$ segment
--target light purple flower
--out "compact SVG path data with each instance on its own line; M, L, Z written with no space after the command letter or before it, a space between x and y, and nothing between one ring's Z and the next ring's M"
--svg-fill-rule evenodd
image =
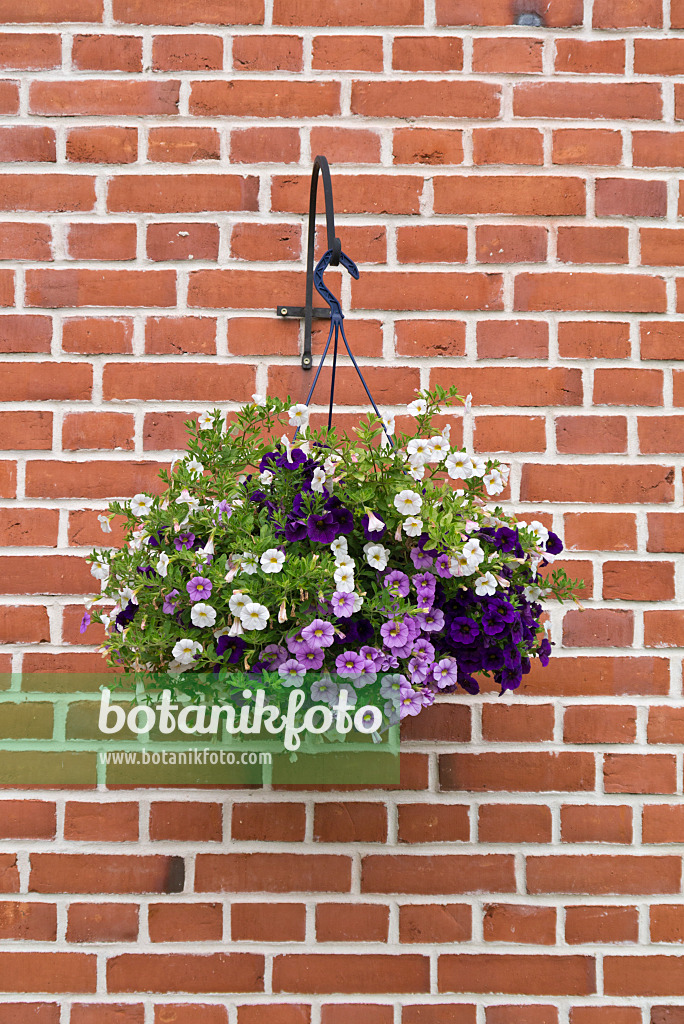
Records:
M442 689L456 684L458 676L457 662L451 658L444 658L434 665L432 669L433 677L438 688Z
M310 648L307 650L297 652L297 660L302 667L308 671L316 671L322 668L324 660L324 653L322 649Z
M311 686L311 698L315 703L322 702L329 704L333 704L337 699L339 694L339 688L328 675L324 675Z
M359 654L348 649L338 656L335 663L337 674L344 677L355 677L361 675L365 666L365 661Z
M384 645L393 650L405 646L409 638L409 630L407 626L403 621L395 620L391 620L380 627L380 633L383 638Z
M422 638L414 641L412 648L412 652L418 659L431 662L434 660L435 650L433 646L428 640Z
M81 622L79 632L82 634L84 634L91 622L91 618L90 614L86 611L83 616Z
M268 644L262 651L260 655L260 660L269 664L271 670L276 669L287 660L287 652L285 648L277 644Z
M195 602L207 600L211 595L213 587L210 580L199 576L195 576L186 584L186 589L190 597L191 602Z
M163 612L167 614L174 614L178 603L173 599L179 595L179 591L177 589L173 589L170 593L164 596Z
M382 653L377 648L366 645L361 647L360 654L373 669L375 672L379 671L384 659Z
M404 573L398 570L393 570L383 578L383 584L390 592L394 596L406 597L409 593L410 586L409 581L409 577Z
M416 618L422 630L426 632L431 632L440 631L444 625L444 615L442 611L438 609L432 608L429 612L419 613Z
M411 675L411 684L423 684L431 674L432 666L432 662L415 657L408 662L408 668Z
M233 510L227 500L223 499L224 500L220 501L217 507L218 515L218 522L222 523L224 513L226 518L226 523L232 515Z
M399 666L399 660L395 654L384 655L380 668L380 671L386 672L390 670L396 670Z
M286 639L286 644L289 652L296 657L299 657L300 653L309 649L310 649L310 645L304 638L301 632L298 633Z
M411 642L419 637L421 632L420 624L417 620L417 616L406 614L402 620L407 627L409 636L407 637Z
M452 577L452 574L449 568L449 556L445 553L438 556L435 560L434 569L438 576L448 579Z
M333 612L338 618L347 618L351 616L353 612L355 601L355 595L352 593L345 593L336 591L333 595L331 601Z
M301 634L304 639L309 645L313 649L325 648L331 646L334 641L334 628L332 624L320 618L316 618L308 625L302 629Z
M306 670L296 659L289 659L278 667L278 674L282 679L285 686L292 687L290 686L300 687L303 683Z
M358 689L376 681L377 674L372 664L368 661L364 661L363 667L360 673L353 680L354 684Z
M416 569L426 569L431 567L433 563L433 557L425 553L418 547L413 547L410 552L410 557Z
M191 531L186 533L179 533L174 539L174 545L177 551L180 551L184 549L191 549L195 540L195 536Z
M408 716L415 716L419 714L423 706L422 694L415 692L411 686L402 686L400 690L399 706L400 716L400 720Z

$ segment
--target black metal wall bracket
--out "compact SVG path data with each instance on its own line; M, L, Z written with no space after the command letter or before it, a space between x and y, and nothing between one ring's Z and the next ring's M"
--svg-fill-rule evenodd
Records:
M305 318L304 346L301 363L303 369L309 371L312 367L312 351L311 347L312 323L313 318L331 320L331 308L313 307L314 261L316 222L317 191L319 171L323 180L327 237L327 248L332 251L330 266L339 266L341 251L341 242L335 235L334 213L332 187L329 165L326 157L320 155L315 158L312 172L309 208L306 283L306 303L304 307L297 306L279 305L275 311L279 317Z

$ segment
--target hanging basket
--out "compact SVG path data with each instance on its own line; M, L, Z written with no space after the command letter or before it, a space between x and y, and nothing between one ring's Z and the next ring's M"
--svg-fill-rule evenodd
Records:
M328 266L339 262L355 279L360 273L335 239L330 180L326 159L317 157L312 186L306 308L279 307L279 315L305 315L304 369L311 367L310 344L313 285L329 306L329 337L305 404L257 396L228 420L219 410L204 412L190 425L187 452L163 478L166 488L160 496L136 495L129 503L113 502L109 515L123 515L126 527L124 548L95 552L90 565L103 590L84 617L105 624L107 660L133 678L142 692L165 686L181 699L243 706L256 688L263 688L270 702L283 709L297 690L302 714L314 707L376 708L378 715L365 712L375 734L432 704L440 693L477 693L482 677L492 678L502 691L516 689L535 657L545 664L552 650L541 623L543 597L570 598L575 584L561 570L543 581L538 572L563 549L559 539L540 524L517 523L496 501L506 488L508 469L496 460L472 455L450 443L452 407L462 401L454 389L422 392L402 412L410 428L396 432L393 417L378 410L346 338L341 307L322 279ZM338 433L333 422L335 373L340 342L357 370L373 409L349 435ZM331 344L333 357L327 427L310 429L308 408ZM328 209L328 250L313 271L315 181L322 168Z

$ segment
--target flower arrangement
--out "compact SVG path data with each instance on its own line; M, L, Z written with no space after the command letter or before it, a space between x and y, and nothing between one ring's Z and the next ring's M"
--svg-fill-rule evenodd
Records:
M108 634L104 648L111 664L133 675L138 684L170 687L179 696L244 703L245 686L258 680L275 703L286 701L293 688L304 690L307 703L337 705L344 690L346 705L375 699L389 725L418 713L441 693L478 692L478 674L492 677L503 691L516 689L534 657L547 664L552 647L540 622L543 597L569 598L576 584L560 569L543 581L537 571L562 550L561 540L538 523L517 522L492 502L505 488L509 469L494 459L474 456L451 446L449 423L439 431L432 421L460 399L455 389L422 392L406 409L416 425L412 434L396 433L392 417L362 419L350 436L331 429L310 430L306 406L258 395L228 421L219 410L203 413L189 427L188 453L161 475L167 489L158 497L139 493L127 503L114 502L101 522L106 531L115 513L126 518L124 547L98 550L90 557L92 574L101 581L102 594L88 606ZM286 423L296 428L301 440L279 436ZM91 622L87 611L81 629Z

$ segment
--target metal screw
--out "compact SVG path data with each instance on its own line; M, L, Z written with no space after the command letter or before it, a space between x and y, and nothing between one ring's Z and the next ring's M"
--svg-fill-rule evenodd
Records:
M287 309L286 307L282 307L280 311L281 315L285 316L287 313Z

